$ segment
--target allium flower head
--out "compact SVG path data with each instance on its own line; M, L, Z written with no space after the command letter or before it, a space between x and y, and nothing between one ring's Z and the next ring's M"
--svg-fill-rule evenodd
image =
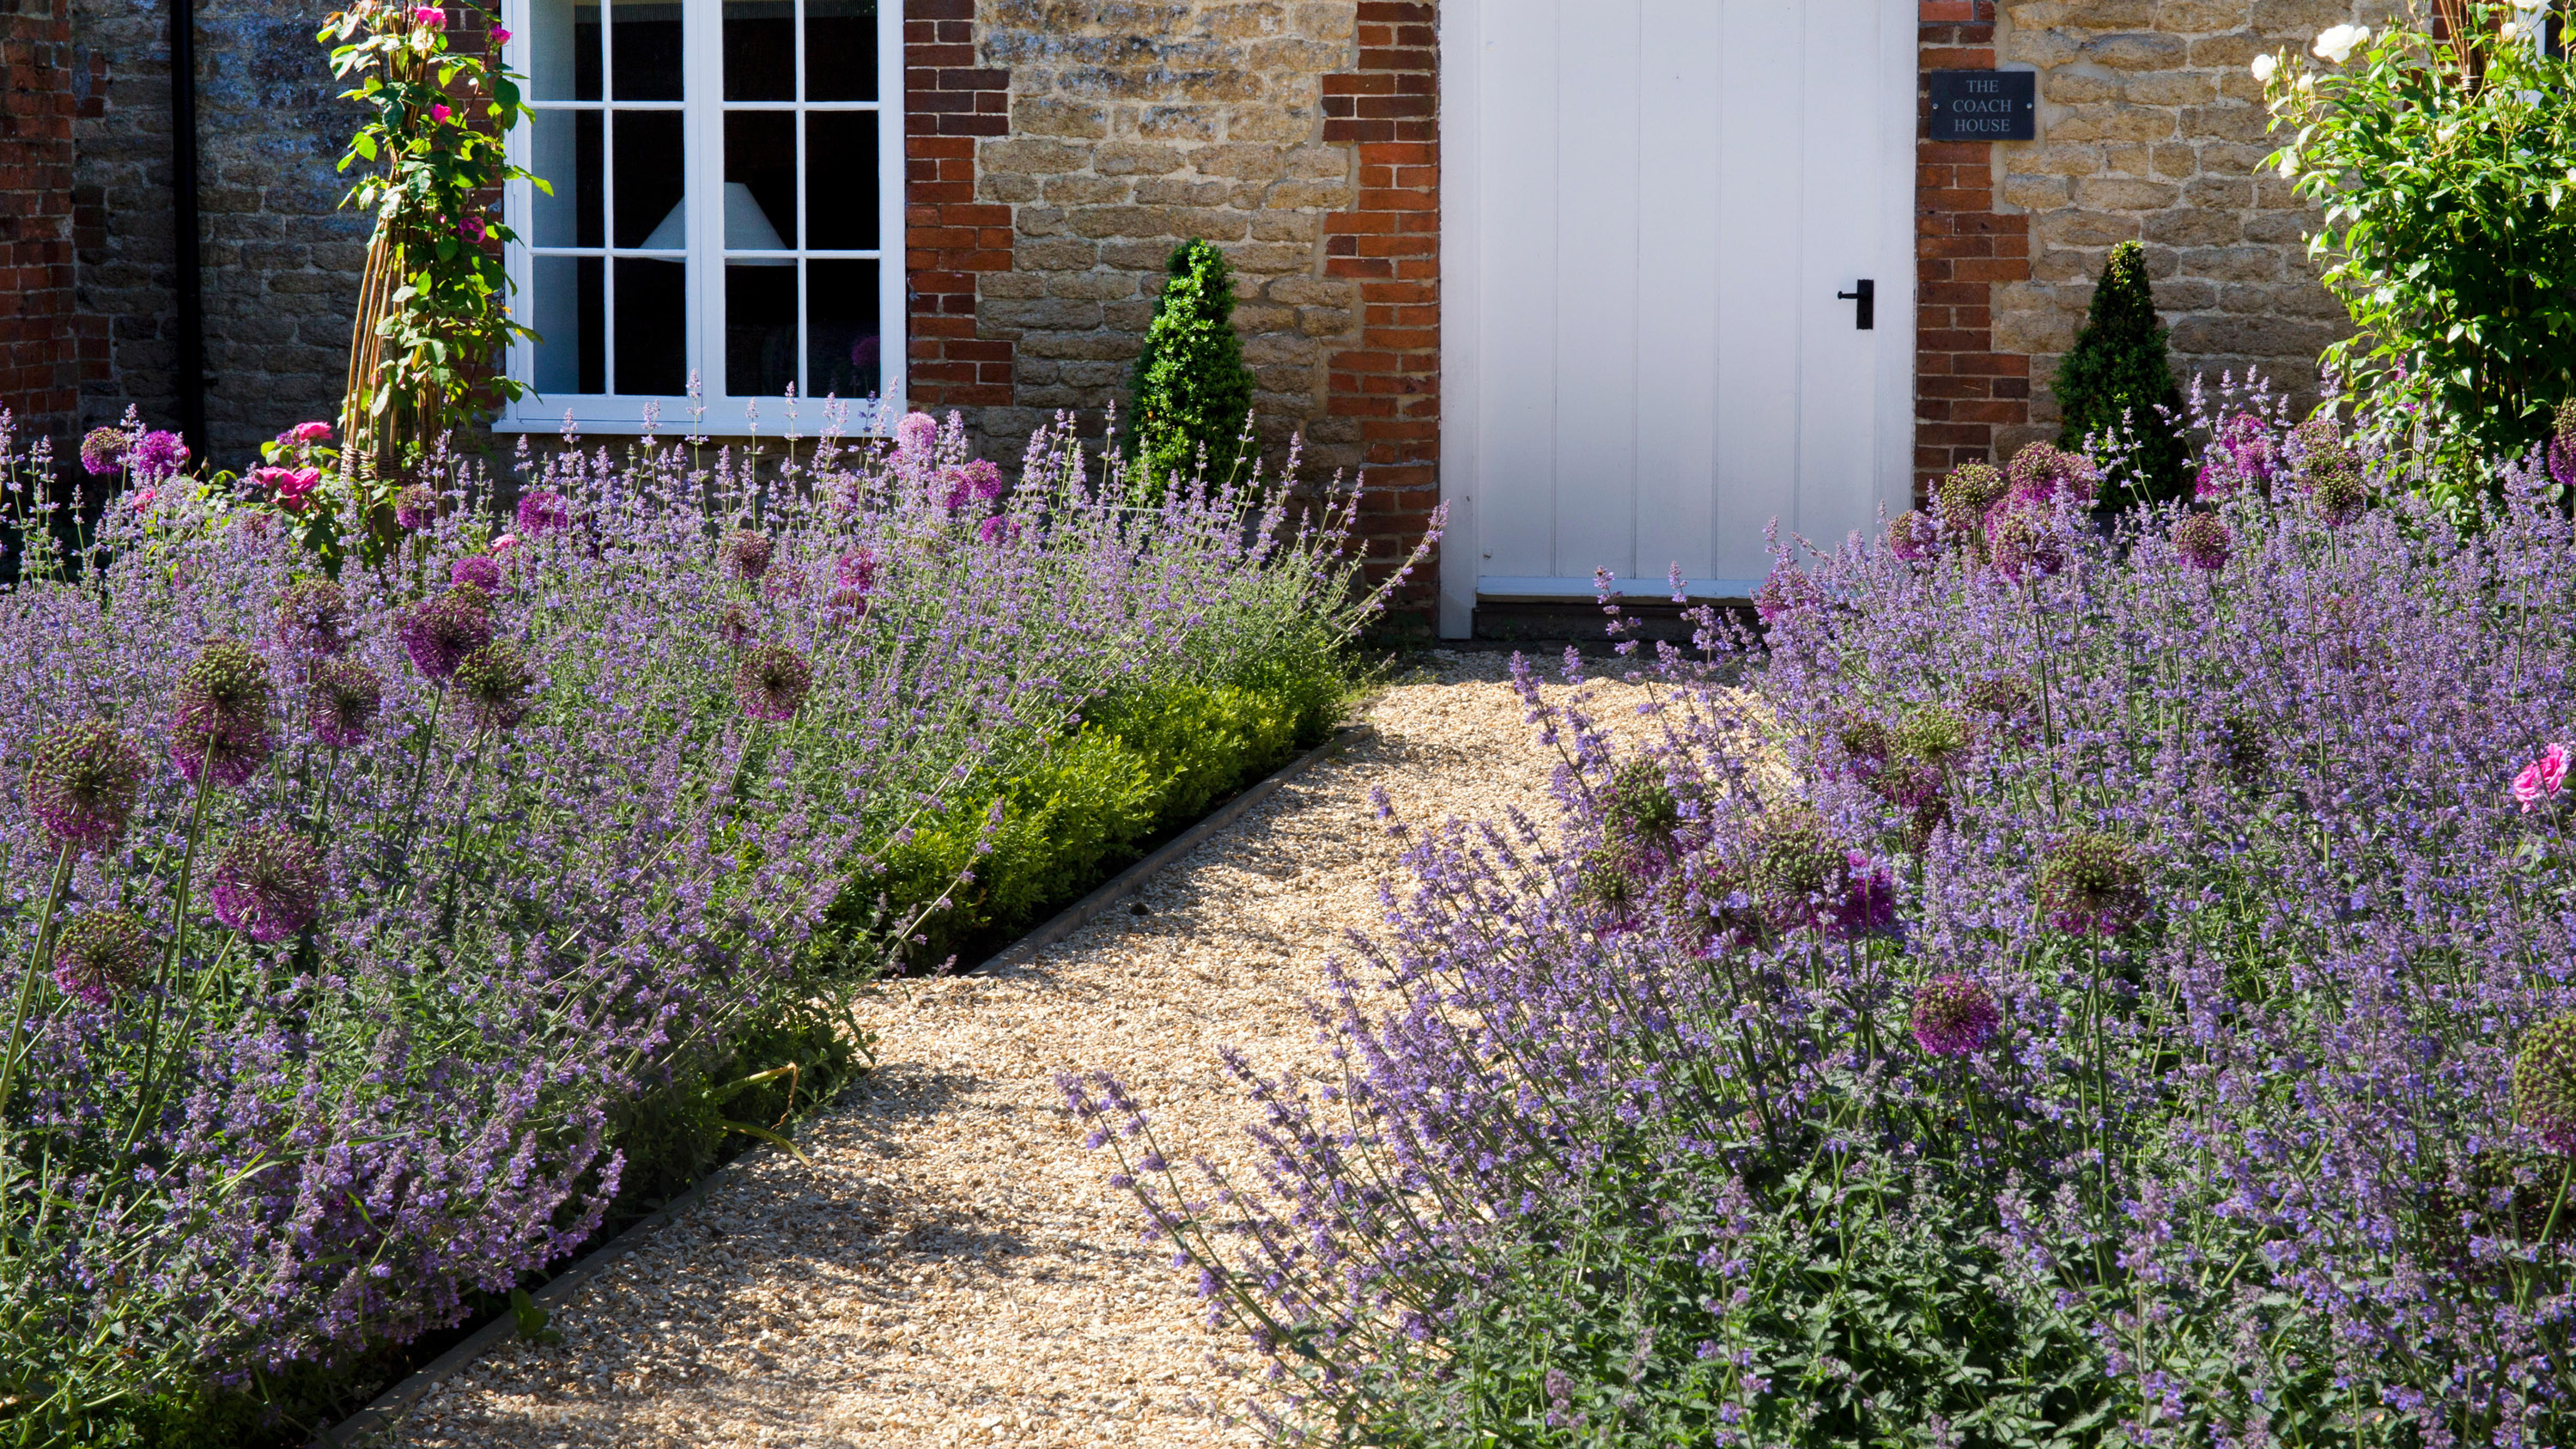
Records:
M1934 487L1934 499L1945 526L1955 534L1973 534L1982 529L1987 513L2007 492L2010 485L2001 471L1986 463L1970 463L1957 466Z
M2213 513L2191 513L2179 519L2172 530L2171 539L2181 560L2190 567L2205 572L2216 572L2224 567L2230 555L2232 540L2226 524Z
M2554 1151L2576 1155L2576 1015L2562 1015L2531 1031L2514 1065L2512 1079L2516 1115L2522 1123L2539 1134Z
M499 561L487 554L477 553L456 559L450 566L450 584L474 588L486 595L497 595L502 589L502 572Z
M2272 750L2271 733L2260 716L2248 711L2230 712L2219 721L2214 731L2219 763L2229 779L2242 786L2250 787L2260 783L2270 767Z
M1816 922L1822 912L1839 902L1847 887L1848 852L1831 837L1821 816L1810 806L1793 805L1774 808L1758 818L1746 833L1749 883L1772 918L1786 925Z
M2277 464L2270 428L2262 419L2251 414L2240 414L2221 429L2217 441L2235 478L2241 483L2267 489L2275 473Z
M571 522L570 504L561 494L550 490L540 490L521 497L514 515L518 533L538 535L567 528Z
M1825 938L1836 941L1857 941L1894 932L1897 922L1895 888L1892 870L1859 852L1847 852L1842 899L1831 903L1820 923Z
M1955 712L1938 706L1914 709L1906 715L1892 735L1892 742L1900 753L1934 765L1943 765L1966 751L1969 740L1969 731L1965 720Z
M346 594L337 583L327 579L304 579L288 585L280 594L273 630L276 641L291 652L314 656L336 656L348 648Z
M2032 713L2034 702L2033 692L2026 680L2005 674L1981 679L1966 692L1963 702L1970 711L2008 724L2023 721Z
M849 587L841 587L832 591L824 600L827 617L835 626L846 625L866 618L871 608L871 597L866 591Z
M1810 576L1794 565L1784 561L1775 566L1767 578L1753 593L1752 602L1762 623L1770 626L1787 616L1822 605L1823 595Z
M470 726L479 731L502 731L515 727L532 708L536 674L523 653L507 642L492 641L461 659L454 676L454 685Z
M769 571L774 554L774 541L769 535L755 530L738 529L727 533L718 546L718 561L728 577L747 582L756 582Z
M37 739L32 749L26 787L30 811L54 843L81 851L105 846L120 838L132 811L146 768L143 754L105 722L91 721L50 730Z
M988 460L978 459L939 470L935 485L942 507L953 512L974 503L988 503L1000 498L1004 486L999 467Z
M434 490L423 484L414 484L401 489L395 496L393 503L396 525L406 531L417 531L427 527L439 514L439 499Z
M189 451L177 433L155 430L144 434L134 445L126 460L138 485L154 485L172 476L188 458Z
M908 412L895 426L896 450L899 457L914 464L926 462L934 449L938 435L938 423L927 412Z
M863 547L852 553L843 555L836 562L836 583L864 594L873 589L880 560L873 550Z
M2565 782L2571 759L2571 744L2551 743L2545 747L2540 756L2525 766L2515 777L2510 787L2511 794L2526 814L2536 805L2559 794Z
M217 784L238 786L266 762L272 747L267 717L271 694L266 663L246 645L236 640L217 640L204 646L180 677L171 729L171 755L185 777L192 784L208 771Z
M117 472L122 468L129 445L129 438L122 430L112 427L99 427L85 434L79 449L79 457L84 470L93 475L103 475Z
M229 842L214 862L208 896L214 914L226 928L239 931L255 942L270 943L293 935L317 918L325 883L324 871L310 842L299 833L273 825L255 824L244 828Z
M439 681L453 676L464 657L492 641L494 630L487 603L478 595L452 589L448 593L423 601L401 614L395 631L414 667L424 676Z
M316 740L328 748L346 749L363 743L381 707L384 681L371 666L346 658L329 661L315 671L308 693L308 720Z
M2576 489L2576 396L2561 402L2555 411L2552 434L2547 447L2546 459L2550 477L2562 487Z
M55 945L52 974L59 989L93 1007L105 1007L118 995L132 991L148 974L156 948L144 924L132 914L121 910L90 910L65 927Z
M1007 515L996 514L981 521L977 528L977 538L979 543L986 546L994 546L1000 544L1016 543L1019 535L1019 524Z
M1923 984L1916 991L1910 1031L1919 1049L1934 1057L1955 1058L1971 1055L1991 1043L2000 1028L2001 1016L1993 995L1985 986L1963 975L1945 974Z
M2036 881L2041 912L2053 928L2069 936L2114 936L2144 920L2148 909L2144 863L2137 849L2113 837L2095 832L2076 832L2059 841L2043 858Z
M760 639L762 630L759 616L750 606L737 602L728 604L718 613L715 629L718 638L731 647L739 650L755 643Z
M781 722L792 719L811 690L813 670L810 661L794 650L780 645L762 645L745 650L738 662L733 681L734 696L748 715L764 721Z
M1934 515L1917 510L1902 514L1890 524L1887 536L1888 549L1897 557L1909 561L1924 561L1937 555L1943 535Z
M1648 841L1668 841L1682 821L1680 802L1668 782L1663 767L1652 759L1632 758L1616 768L1609 785L1604 816L1605 832L1621 839Z
M2026 502L2046 504L2063 497L2090 503L2099 489L2099 473L2084 456L2035 441L2021 449L2011 461L2006 477L2011 496Z
M2016 498L1998 503L1986 522L1985 535L1989 557L1995 569L2009 578L2054 573L2066 565L2067 547L2045 505Z
M2330 417L2319 416L2300 424L2290 436L2299 481L2327 524L2338 526L2353 519L2368 505L2368 484L2360 461Z
M1613 923L1623 926L1631 921L1636 905L1646 896L1650 879L1649 853L1630 840L1611 839L1587 853L1577 867L1573 887L1576 899L1608 916Z

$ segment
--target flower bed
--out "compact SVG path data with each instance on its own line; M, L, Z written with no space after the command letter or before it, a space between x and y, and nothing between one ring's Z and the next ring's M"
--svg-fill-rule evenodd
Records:
M1385 937L1342 968L1327 1020L1334 1069L1324 1082L1253 1079L1264 1180L1222 1183L1166 1158L1134 1100L1105 1076L1065 1083L1220 1317L1244 1327L1273 1372L1259 1406L1298 1441L1436 1445L2564 1444L2576 1441L2571 1173L2576 1132L2576 808L2563 793L2576 673L2576 539L2549 477L2509 471L2469 532L2422 499L2376 500L2377 461L2334 429L2246 415L2208 426L2199 502L2096 525L2089 463L2045 448L1944 480L1935 513L1774 575L1757 639L1707 619L1700 659L1665 656L1660 739L1622 754L1579 708L1530 712L1568 750L1557 825L1416 826Z
M1016 828L1025 786L1090 748L1086 712L1135 712L1211 687L1271 698L1297 734L1342 683L1339 648L1373 609L1343 551L1349 514L1294 534L1237 495L1201 493L1146 511L1104 503L1069 438L1041 437L1016 491L916 415L893 450L824 444L809 464L759 470L666 447L524 464L513 518L493 516L488 483L462 466L369 510L369 490L304 480L320 435L282 438L277 465L242 489L193 483L162 441L94 439L99 464L125 476L94 532L28 520L21 582L0 599L0 756L25 786L25 808L0 812L0 865L22 944L0 968L7 1150L0 1158L0 1426L40 1439L178 1434L288 1383L448 1324L576 1247L639 1175L667 1189L728 1133L755 1135L853 1049L839 1006L867 973L928 955L949 909L984 900L981 872L1012 845L1025 872L1044 852ZM1258 767L1260 750L1181 754L1217 775ZM1016 903L1087 884L1114 842ZM1130 803L1138 821L1187 801L1168 793Z

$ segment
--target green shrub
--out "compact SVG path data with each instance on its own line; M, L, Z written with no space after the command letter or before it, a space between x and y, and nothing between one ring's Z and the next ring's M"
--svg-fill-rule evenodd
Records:
M1195 238L1172 251L1168 264L1169 277L1131 376L1133 446L1129 479L1133 501L1155 503L1175 486L1196 476L1203 451L1210 482L1231 482L1251 460L1241 441L1250 413L1254 383L1231 319L1235 301L1230 268L1220 248Z
M2105 483L2137 500L2163 500L2182 496L2187 478L2183 445L2174 430L2183 413L2183 401L2169 362L2166 330L2158 320L2140 246L2133 241L2114 246L2091 301L2086 322L2060 364L2052 387L2063 418L2059 447L2086 452L2088 438L2128 439L2131 446L2108 471Z
M2258 57L2275 130L2287 140L2269 161L2326 214L2310 245L2359 333L2328 348L2324 359L2348 395L2372 397L2388 415L2406 417L2415 436L2396 440L2417 452L2436 496L2486 489L2492 476L2473 466L2482 458L2519 457L2548 434L2552 406L2576 392L2576 68L2519 37L2501 36L2506 7L2477 4L2459 40L2436 40L2425 11L2412 12L2363 41L2346 31L2324 55Z

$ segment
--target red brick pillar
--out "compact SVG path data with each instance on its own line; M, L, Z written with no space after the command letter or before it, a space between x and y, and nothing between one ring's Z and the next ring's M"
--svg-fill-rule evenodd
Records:
M1989 460L1998 429L2027 424L2030 393L2029 358L1995 353L1992 338L1992 296L1995 285L2029 279L2028 217L1996 212L1990 143L1930 141L1928 95L1921 101L1916 197L1918 287L1915 475L1918 498L1937 475L1962 462ZM1994 68L1994 0L1920 0L1919 70Z
M1014 241L1010 208L977 202L976 159L980 139L1008 134L1008 70L977 68L973 0L905 0L906 268L910 305L907 393L910 405L924 410L1008 405L1012 398L1012 343L982 336L977 313L978 275L1012 270Z
M1356 70L1323 78L1324 140L1356 148L1356 196L1352 209L1325 218L1326 274L1356 281L1363 310L1358 345L1330 354L1326 405L1329 415L1357 419L1368 488L1361 525L1380 576L1419 541L1439 500L1440 322L1439 140L1436 5L1429 0L1359 0ZM1391 626L1410 632L1430 632L1437 571L1428 560L1409 583Z
M0 405L13 410L21 442L53 435L60 450L77 423L81 333L74 320L73 152L72 125L76 109L69 0L23 0L18 8L0 13Z

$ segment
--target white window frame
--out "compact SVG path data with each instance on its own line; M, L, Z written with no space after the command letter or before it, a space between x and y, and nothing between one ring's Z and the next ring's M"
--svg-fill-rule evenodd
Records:
M739 438L753 431L778 437L788 426L784 400L732 395L725 387L726 290L722 227L725 118L729 111L877 111L879 246L874 252L837 250L818 253L823 259L878 260L882 393L872 410L867 399L846 399L848 433L885 434L905 410L908 315L905 215L903 0L878 0L877 102L727 102L723 96L723 0L683 0L683 99L680 103L531 102L537 110L678 109L684 116L688 210L686 352L701 385L701 416L693 422L689 397L628 394L528 394L504 405L492 427L501 433L556 432L569 420L584 434L631 435L643 432L648 407L658 411L657 431ZM507 248L513 316L531 315L536 260L526 239L533 235L533 186L520 180L505 187L505 219L521 240ZM532 76L530 0L505 0L503 24L512 32L503 56L513 73ZM796 398L797 430L810 437L822 429L824 398ZM796 125L799 233L807 212L806 126ZM536 347L521 340L508 349L509 376L533 379ZM508 155L516 166L532 165L533 127L522 125L507 138ZM805 25L795 24L797 95L803 96ZM602 177L614 175L614 125L604 125ZM800 283L797 358L805 359L806 297ZM602 330L602 348L614 355L614 306ZM601 0L611 48L615 43L612 0ZM818 255L811 248L748 255L802 258ZM546 248L608 259L611 249ZM614 216L603 214L603 242L613 242ZM602 57L603 88L611 84L613 60Z

